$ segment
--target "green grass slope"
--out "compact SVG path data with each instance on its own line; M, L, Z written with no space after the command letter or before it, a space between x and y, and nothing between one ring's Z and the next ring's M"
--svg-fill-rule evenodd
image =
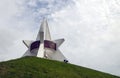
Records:
M78 66L66 63L54 61L45 59L41 59L36 57L26 57L18 59L5 62L1 62L0 65L0 78L120 78L120 77L115 76L105 73L90 69L83 67Z

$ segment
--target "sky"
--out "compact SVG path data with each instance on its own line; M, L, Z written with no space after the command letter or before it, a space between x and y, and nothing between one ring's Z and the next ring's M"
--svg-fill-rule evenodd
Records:
M63 54L66 56L70 63L78 65L109 73L120 76L120 23L120 0L11 0L13 1L7 0L1 0L0 7L0 61L5 61L13 59L19 58L24 54L27 49L23 43L22 44L22 40L35 40L37 34L40 27L41 22L44 17L48 19L48 22L51 34L53 39L65 38L65 41L60 48Z

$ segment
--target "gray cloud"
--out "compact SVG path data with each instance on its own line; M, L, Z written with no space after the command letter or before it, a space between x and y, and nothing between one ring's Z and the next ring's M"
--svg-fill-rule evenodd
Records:
M54 30L53 34L56 35L56 39L57 37L61 36L65 37L67 41L66 42L64 45L65 48L62 47L63 51L67 52L65 53L64 53L70 60L72 63L88 67L111 73L119 75L119 71L118 73L120 62L119 54L120 56L119 41L120 36L118 35L119 33L120 28L119 27L120 23L118 22L119 20L119 15L118 14L119 10L118 8L120 8L119 6L115 6L115 4L111 4L110 6L110 2L113 3L113 1L109 1L97 0L98 1L90 0L89 1L87 0L83 1L79 0L80 1L75 0L76 4L74 7L71 6L64 9L53 14L52 16L54 19L54 23L51 24L51 30L52 29ZM114 7L114 11L112 11L110 7ZM58 31L58 35L54 33ZM59 33L61 35L58 36ZM117 15L118 15L118 17L116 17ZM54 28L52 28L53 25ZM62 29L62 33L61 31Z

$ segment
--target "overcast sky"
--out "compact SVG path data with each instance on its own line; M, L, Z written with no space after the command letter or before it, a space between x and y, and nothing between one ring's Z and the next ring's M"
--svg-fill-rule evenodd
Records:
M25 46L22 42L22 40L33 40L36 38L38 30L39 30L40 24L43 18L46 17L48 20L50 31L53 39L65 38L66 41L64 43L60 48L63 53L68 59L71 63L82 66L102 71L110 73L116 75L120 76L120 0L11 0L1 0L0 5L0 61L4 61L21 57L27 49Z

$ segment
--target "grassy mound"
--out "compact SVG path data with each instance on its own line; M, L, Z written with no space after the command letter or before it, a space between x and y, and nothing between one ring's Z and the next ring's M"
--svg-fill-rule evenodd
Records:
M66 63L54 61L52 60L43 59L35 57L26 57L18 59L5 62L1 62L0 65L0 78L120 78L120 77L115 76L105 73L90 69L83 67L78 66Z

